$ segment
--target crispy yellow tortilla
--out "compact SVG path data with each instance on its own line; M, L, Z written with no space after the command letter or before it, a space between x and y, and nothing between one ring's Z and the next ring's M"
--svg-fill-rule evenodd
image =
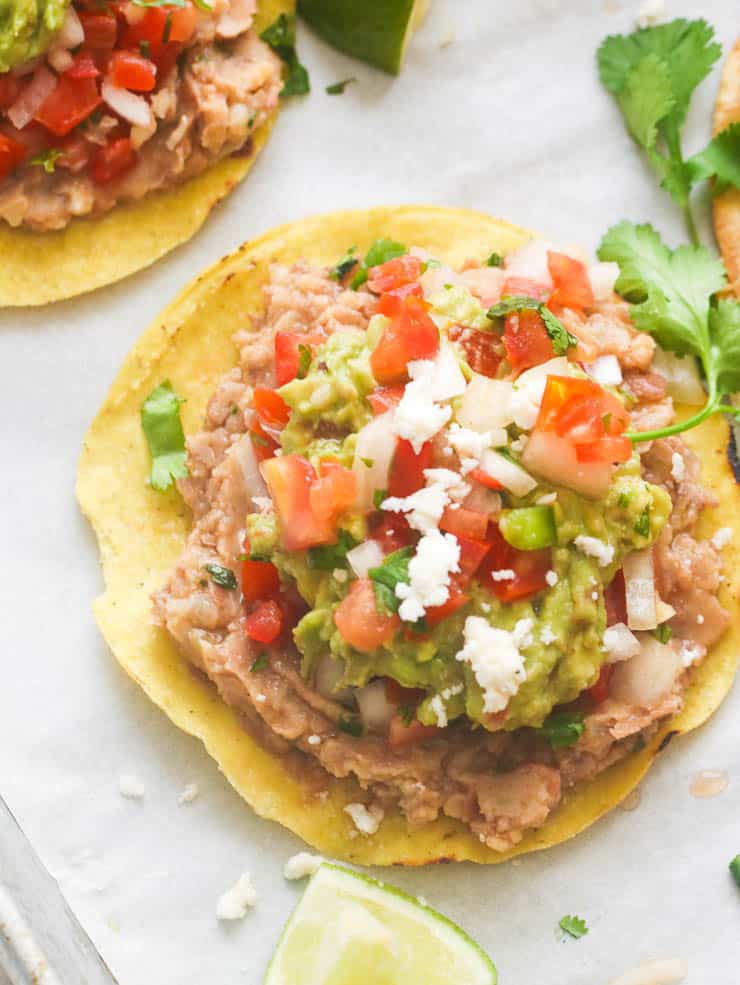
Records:
M713 209L716 237L727 268L730 284L735 293L740 297L740 189L731 189L715 198ZM713 122L715 135L732 123L740 121L740 39L739 39L724 66Z
M184 547L190 524L189 512L177 492L157 493L146 484L150 463L139 421L140 404L155 386L167 378L186 401L182 408L185 433L199 431L206 403L221 376L237 362L231 334L244 323L244 314L262 307L261 288L272 260L288 262L304 257L322 264L333 263L353 244L362 252L381 235L422 247L451 264L513 250L531 235L498 219L468 211L425 207L408 207L337 213L283 226L244 246L193 281L145 332L127 359L86 438L78 475L78 498L98 537L107 591L93 604L100 628L119 662L178 726L201 740L233 786L260 816L280 822L323 853L358 863L417 865L447 859L494 863L521 853L549 847L577 834L622 800L641 780L667 733L693 730L710 716L728 692L737 667L740 636L738 621L697 671L682 714L665 725L648 747L570 793L550 821L505 856L489 850L462 823L446 818L412 831L400 813L387 817L374 837L359 836L342 808L360 795L354 781L333 781L329 798L322 802L249 736L212 686L195 677L167 634L151 625L150 593L159 588ZM704 534L719 526L732 525L735 534L725 553L724 605L736 608L740 574L740 499L726 460L727 428L717 417L689 434L690 443L702 458L705 482L714 489L723 506L704 521Z
M252 139L253 153L247 157L228 157L186 183L166 191L153 193L136 202L121 205L100 217L75 219L63 230L44 233L12 228L0 221L0 307L40 305L69 298L118 281L148 266L193 236L214 208L247 174L268 137L278 113L274 111L264 125L257 130ZM261 0L254 26L260 32L282 13L295 11L295 0Z

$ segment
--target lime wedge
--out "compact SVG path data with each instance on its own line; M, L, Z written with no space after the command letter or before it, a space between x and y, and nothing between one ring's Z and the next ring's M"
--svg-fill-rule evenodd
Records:
M411 35L421 22L429 6L429 0L299 0L298 9L303 18L319 35L336 48L393 74L398 74L402 65L406 46Z
M457 926L439 913L395 888L344 868L324 863L311 880L301 900L288 921L267 972L264 985L409 985L448 985L452 982L468 985L496 985L497 975L494 965L480 947Z

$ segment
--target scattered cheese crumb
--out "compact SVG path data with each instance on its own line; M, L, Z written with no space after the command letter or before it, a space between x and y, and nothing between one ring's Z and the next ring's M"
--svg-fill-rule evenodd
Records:
M334 580L341 584L345 583L348 579L349 575L347 569L335 568L332 573Z
M547 645L556 641L557 637L549 624L545 624L540 631L540 639L543 644Z
M484 712L494 714L504 709L527 677L522 655L519 648L531 643L531 628L533 624L531 619L520 620L512 632L494 627L481 617L469 616L466 620L464 628L464 647L455 655L458 661L469 663L484 694Z
M313 735L308 736L307 741L308 744L314 746L320 744L321 740L320 736L316 734L311 734Z
M481 602L480 606L481 610L482 611L487 614L490 613L491 609L491 605L489 603L485 602Z
M485 450L490 447L491 436L490 432L479 432L463 427L457 423L452 423L447 433L447 438L450 444L462 459L480 460Z
M448 469L436 468L423 471L428 485L406 497L388 497L381 504L382 510L405 513L410 526L419 532L426 533L436 528L446 507L454 500L463 499L470 491L470 486L462 481L458 473Z
M129 799L141 799L145 796L146 788L140 779L132 774L121 774L119 778L119 791L122 797Z
M733 531L730 527L722 527L715 532L710 541L712 545L717 551L721 551L731 540Z
M183 805L191 803L199 796L199 786L195 783L188 783L179 795L177 799L178 805Z
M398 614L403 621L414 622L423 617L426 608L444 604L449 596L450 575L459 571L460 545L456 538L450 533L443 534L434 527L419 540L414 557L410 560L408 569L409 583L400 582L396 585L395 594L401 601Z
M445 728L448 724L448 720L446 710L441 695L435 695L431 700L429 706L436 719L436 723L439 728Z
M284 867L284 878L288 880L298 880L314 874L325 860L323 857L304 852L300 852L287 860Z
M557 492L551 492L542 495L536 499L536 505L550 505L554 504L557 500Z
M689 640L682 640L679 651L679 656L684 667L688 667L702 658L706 652L704 646Z
M612 563L614 556L614 547L598 538L585 535L579 535L574 540L574 545L583 553L596 559L600 567L605 567Z
M703 614L699 613L696 618L696 620L697 624L702 625L704 624L705 620L705 618Z
M358 832L370 836L376 833L384 817L384 810L378 804L373 804L368 807L361 803L350 803L344 807L344 811L350 816Z
M490 577L494 582L512 580L517 576L513 569L498 569L490 571Z
M591 594L591 599L594 601L598 601L599 597L599 595L598 591L593 591Z
M420 452L422 445L444 427L452 415L451 407L439 404L465 392L466 384L454 354L448 346L443 346L435 360L419 360L410 362L407 367L411 380L406 386L401 400L394 411L393 422L394 431L400 437L410 441L416 453Z
M256 695L255 700L259 703L263 703L267 700L266 695L265 695L261 693Z
M645 0L639 9L636 21L638 27L643 29L657 24L665 15L666 11L665 0Z
M677 482L681 482L684 478L686 473L684 458L677 452L673 452L671 462L672 462L671 473L672 478Z
M222 895L217 902L216 915L218 920L236 920L241 919L245 916L248 909L254 907L257 902L257 893L251 881L249 874L245 872L240 877L234 886Z
M557 572L551 569L546 572L545 579L548 586L553 587L557 584L559 579Z

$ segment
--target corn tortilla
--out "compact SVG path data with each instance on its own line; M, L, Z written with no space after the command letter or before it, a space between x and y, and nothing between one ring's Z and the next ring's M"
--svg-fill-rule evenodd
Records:
M166 378L186 401L182 409L186 434L200 429L205 406L221 376L234 366L236 353L230 337L243 322L243 313L262 307L261 289L271 261L291 262L303 257L322 264L334 263L352 243L362 252L377 238L385 236L428 249L435 256L454 265L470 257L482 260L494 250L503 254L523 244L531 234L502 221L470 211L412 206L337 213L283 226L242 247L190 283L145 332L128 357L85 440L76 488L80 504L96 531L103 560L105 592L93 605L103 635L123 668L180 728L200 739L233 786L260 816L280 822L321 852L356 863L419 865L445 859L495 863L522 853L546 848L574 836L619 803L639 783L668 733L694 730L714 712L730 689L738 661L740 630L737 621L696 671L681 714L666 723L644 749L569 792L551 819L505 855L490 850L462 824L445 817L418 829L410 829L400 812L386 816L376 836L359 838L343 807L359 797L355 781L331 779L330 796L322 803L277 758L260 747L241 726L236 713L220 699L214 687L197 678L165 632L152 626L150 594L160 587L183 550L190 525L189 512L177 492L157 493L146 484L150 463L139 421L140 404L154 387ZM726 579L720 598L735 612L740 581L740 498L726 459L727 427L717 416L688 434L688 441L702 459L704 482L714 490L723 505L702 520L702 535L719 526L732 526L734 535L724 554Z
M727 268L730 284L736 295L740 296L740 189L733 188L716 197L713 208L715 232L719 246ZM729 55L723 70L713 121L714 133L718 133L734 122L740 122L740 38Z

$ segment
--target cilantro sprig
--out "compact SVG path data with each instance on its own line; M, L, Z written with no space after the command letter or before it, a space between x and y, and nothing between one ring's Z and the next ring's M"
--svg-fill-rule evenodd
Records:
M281 98L305 94L310 91L310 83L308 71L300 62L296 48L295 17L282 13L273 23L260 34L260 38L281 58L286 67L283 87L280 93Z
M151 458L150 484L155 489L162 491L166 490L172 485L174 480L189 476L186 460L185 439L179 412L180 405L184 402L175 392L169 381L164 381L149 394L141 408L141 422Z
M395 593L396 585L402 582L409 583L409 563L414 552L412 547L405 547L386 556L380 565L369 570L368 574L373 583L376 607L377 611L381 614L395 614L400 606L400 600Z
M725 298L717 300L715 296L726 284L723 263L702 246L683 245L672 251L665 245L656 230L648 224L637 225L624 221L609 229L598 250L600 260L617 262L621 271L614 288L631 304L631 317L637 329L652 335L662 348L681 356L692 355L700 360L706 380L707 401L703 409L690 418L659 429L629 433L632 442L650 441L690 429L718 411L738 415L740 410L724 402L725 398L740 390L740 302Z
M714 178L717 193L730 186L740 187L740 123L733 124L713 139L706 148L688 159L684 157L681 140L681 131L686 119L693 92L709 73L721 54L721 47L714 39L714 30L704 19L690 20L679 18L668 23L638 30L626 35L613 35L606 38L598 50L597 59L601 81L615 96L630 134L644 150L661 179L661 184L682 209L692 242L698 244L697 231L690 205L692 187L702 179Z
M588 927L585 920L575 915L566 915L560 919L559 924L560 928L572 937L576 939L583 937L588 933Z
M564 748L574 745L584 732L585 727L583 714L575 712L558 712L549 716L537 730L538 734L547 740L552 748Z
M487 317L492 320L505 317L513 313L530 310L537 312L542 319L556 355L565 355L570 347L578 346L578 339L573 336L564 325L547 307L543 302L536 298L522 295L507 296L487 311Z

